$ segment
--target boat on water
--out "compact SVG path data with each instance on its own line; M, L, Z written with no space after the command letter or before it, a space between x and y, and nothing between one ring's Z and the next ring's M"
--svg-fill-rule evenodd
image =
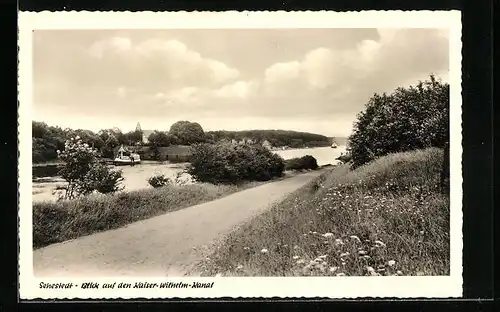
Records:
M131 165L140 164L141 162L140 156L139 154L128 151L127 151L122 145L118 151L117 155L113 161L114 166L123 165Z
M334 142L331 146L331 148L336 148L339 146L335 143Z

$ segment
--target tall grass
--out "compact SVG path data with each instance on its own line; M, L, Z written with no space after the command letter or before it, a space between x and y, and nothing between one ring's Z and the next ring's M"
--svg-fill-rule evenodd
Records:
M34 248L38 248L97 232L116 228L137 221L219 198L250 187L258 185L257 183L248 183L241 185L224 185L198 184L177 186L171 185L156 189L150 189L121 193L113 195L93 195L71 200L55 202L37 202L33 204L33 242Z
M440 193L438 186L443 152L438 149L431 149L388 155L352 171L344 164L322 175L315 181L297 191L268 211L247 223L225 238L208 258L200 263L197 269L202 275L251 276L309 276L348 275L352 276L369 275L449 275L449 197Z

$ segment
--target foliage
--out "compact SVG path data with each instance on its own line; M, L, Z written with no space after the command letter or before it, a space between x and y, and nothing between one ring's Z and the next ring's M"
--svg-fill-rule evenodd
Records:
M179 139L174 135L173 134L162 131L155 130L155 131L150 134L148 138L148 144L153 147L166 147L171 145L175 145L179 144Z
M257 143L261 143L266 140L276 147L280 147L287 146L292 148L330 146L331 139L325 136L317 134L303 132L283 130L246 130L244 131L210 131L206 133L211 142L228 141L235 140L240 141L246 139L252 140Z
M59 157L64 163L60 171L60 175L67 181L64 197L66 199L72 199L81 195L86 195L95 191L103 193L112 193L120 190L120 184L123 180L121 171L114 171L108 168L106 165L99 162L97 156L97 150L84 143L78 136L65 142L65 147L63 151L59 153Z
M284 160L264 147L258 144L233 144L224 142L214 144L204 143L194 145L192 148L192 154L190 158L191 165L187 171L194 179L201 182L230 184L237 183L244 181L266 181L283 175L284 167Z
M163 174L160 174L153 176L148 179L148 183L154 188L156 188L163 187L167 185L171 182L169 178L165 177Z
M171 125L169 133L173 136L177 137L179 141L178 143L184 145L189 145L197 143L204 142L205 140L205 134L203 129L200 124L195 122L185 121L179 121Z
M311 155L307 155L299 158L293 158L285 161L285 169L288 170L314 170L318 168L317 160L312 156Z
M349 163L352 159L352 157L350 153L345 153L347 154L342 154L338 157L335 159L338 160L342 163L344 164Z
M217 274L224 276L337 276L450 275L450 204L448 196L440 193L438 185L443 153L439 148L421 150L387 155L351 171L348 166L339 166L321 176L315 181L295 192L269 210L251 220L226 237L197 269L204 276L213 276Z
M371 161L376 158L390 153L401 152L429 147L443 147L449 139L449 84L441 82L431 75L429 80L422 82L408 88L398 88L391 94L375 94L368 102L364 111L359 114L352 134L349 138L349 149L351 153L354 168Z
M57 127L49 127L46 123L33 121L32 124L32 158L34 163L38 163L57 159L57 153L56 151L64 148L65 137L65 133L61 128Z

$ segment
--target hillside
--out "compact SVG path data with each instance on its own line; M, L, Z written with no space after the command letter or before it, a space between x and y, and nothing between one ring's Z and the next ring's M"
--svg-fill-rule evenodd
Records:
M199 267L203 275L244 276L300 276L349 275L353 276L370 275L449 275L449 197L439 193L438 184L443 154L441 149L430 149L387 155L354 170L345 165L334 168L307 186L292 194L283 201L230 234Z

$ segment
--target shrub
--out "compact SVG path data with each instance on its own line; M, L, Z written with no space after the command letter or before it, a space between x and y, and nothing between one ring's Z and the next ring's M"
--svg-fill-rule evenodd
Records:
M338 160L342 163L344 164L349 163L352 159L352 157L350 153L346 153L348 154L342 154L338 157L335 159Z
M259 144L233 144L226 142L220 142L215 144L202 143L192 146L192 153L190 157L191 164L187 171L195 180L202 182L214 183L233 184L245 181L265 181L283 175L285 165L283 159Z
M376 158L387 154L431 147L438 147L442 148L449 139L449 84L440 82L432 74L429 80L407 88L398 88L391 95L381 94L376 94L368 101L365 111L360 113L354 126L354 130L348 141L348 148L352 156L352 167L357 167L371 161Z
M151 177L148 179L148 183L154 188L164 187L170 183L170 179L166 177L162 174L158 175L156 175Z
M318 168L317 160L312 156L311 155L307 155L302 157L290 159L286 161L285 169L288 170L307 170L311 169L314 170Z
M123 180L121 171L112 170L104 164L100 163L97 157L97 151L81 141L78 135L76 138L72 138L65 143L65 148L62 152L58 150L59 157L64 163L60 171L61 176L69 183L65 186L64 199L72 199L78 196L90 194L95 191L103 193L112 193L121 189L120 184Z

